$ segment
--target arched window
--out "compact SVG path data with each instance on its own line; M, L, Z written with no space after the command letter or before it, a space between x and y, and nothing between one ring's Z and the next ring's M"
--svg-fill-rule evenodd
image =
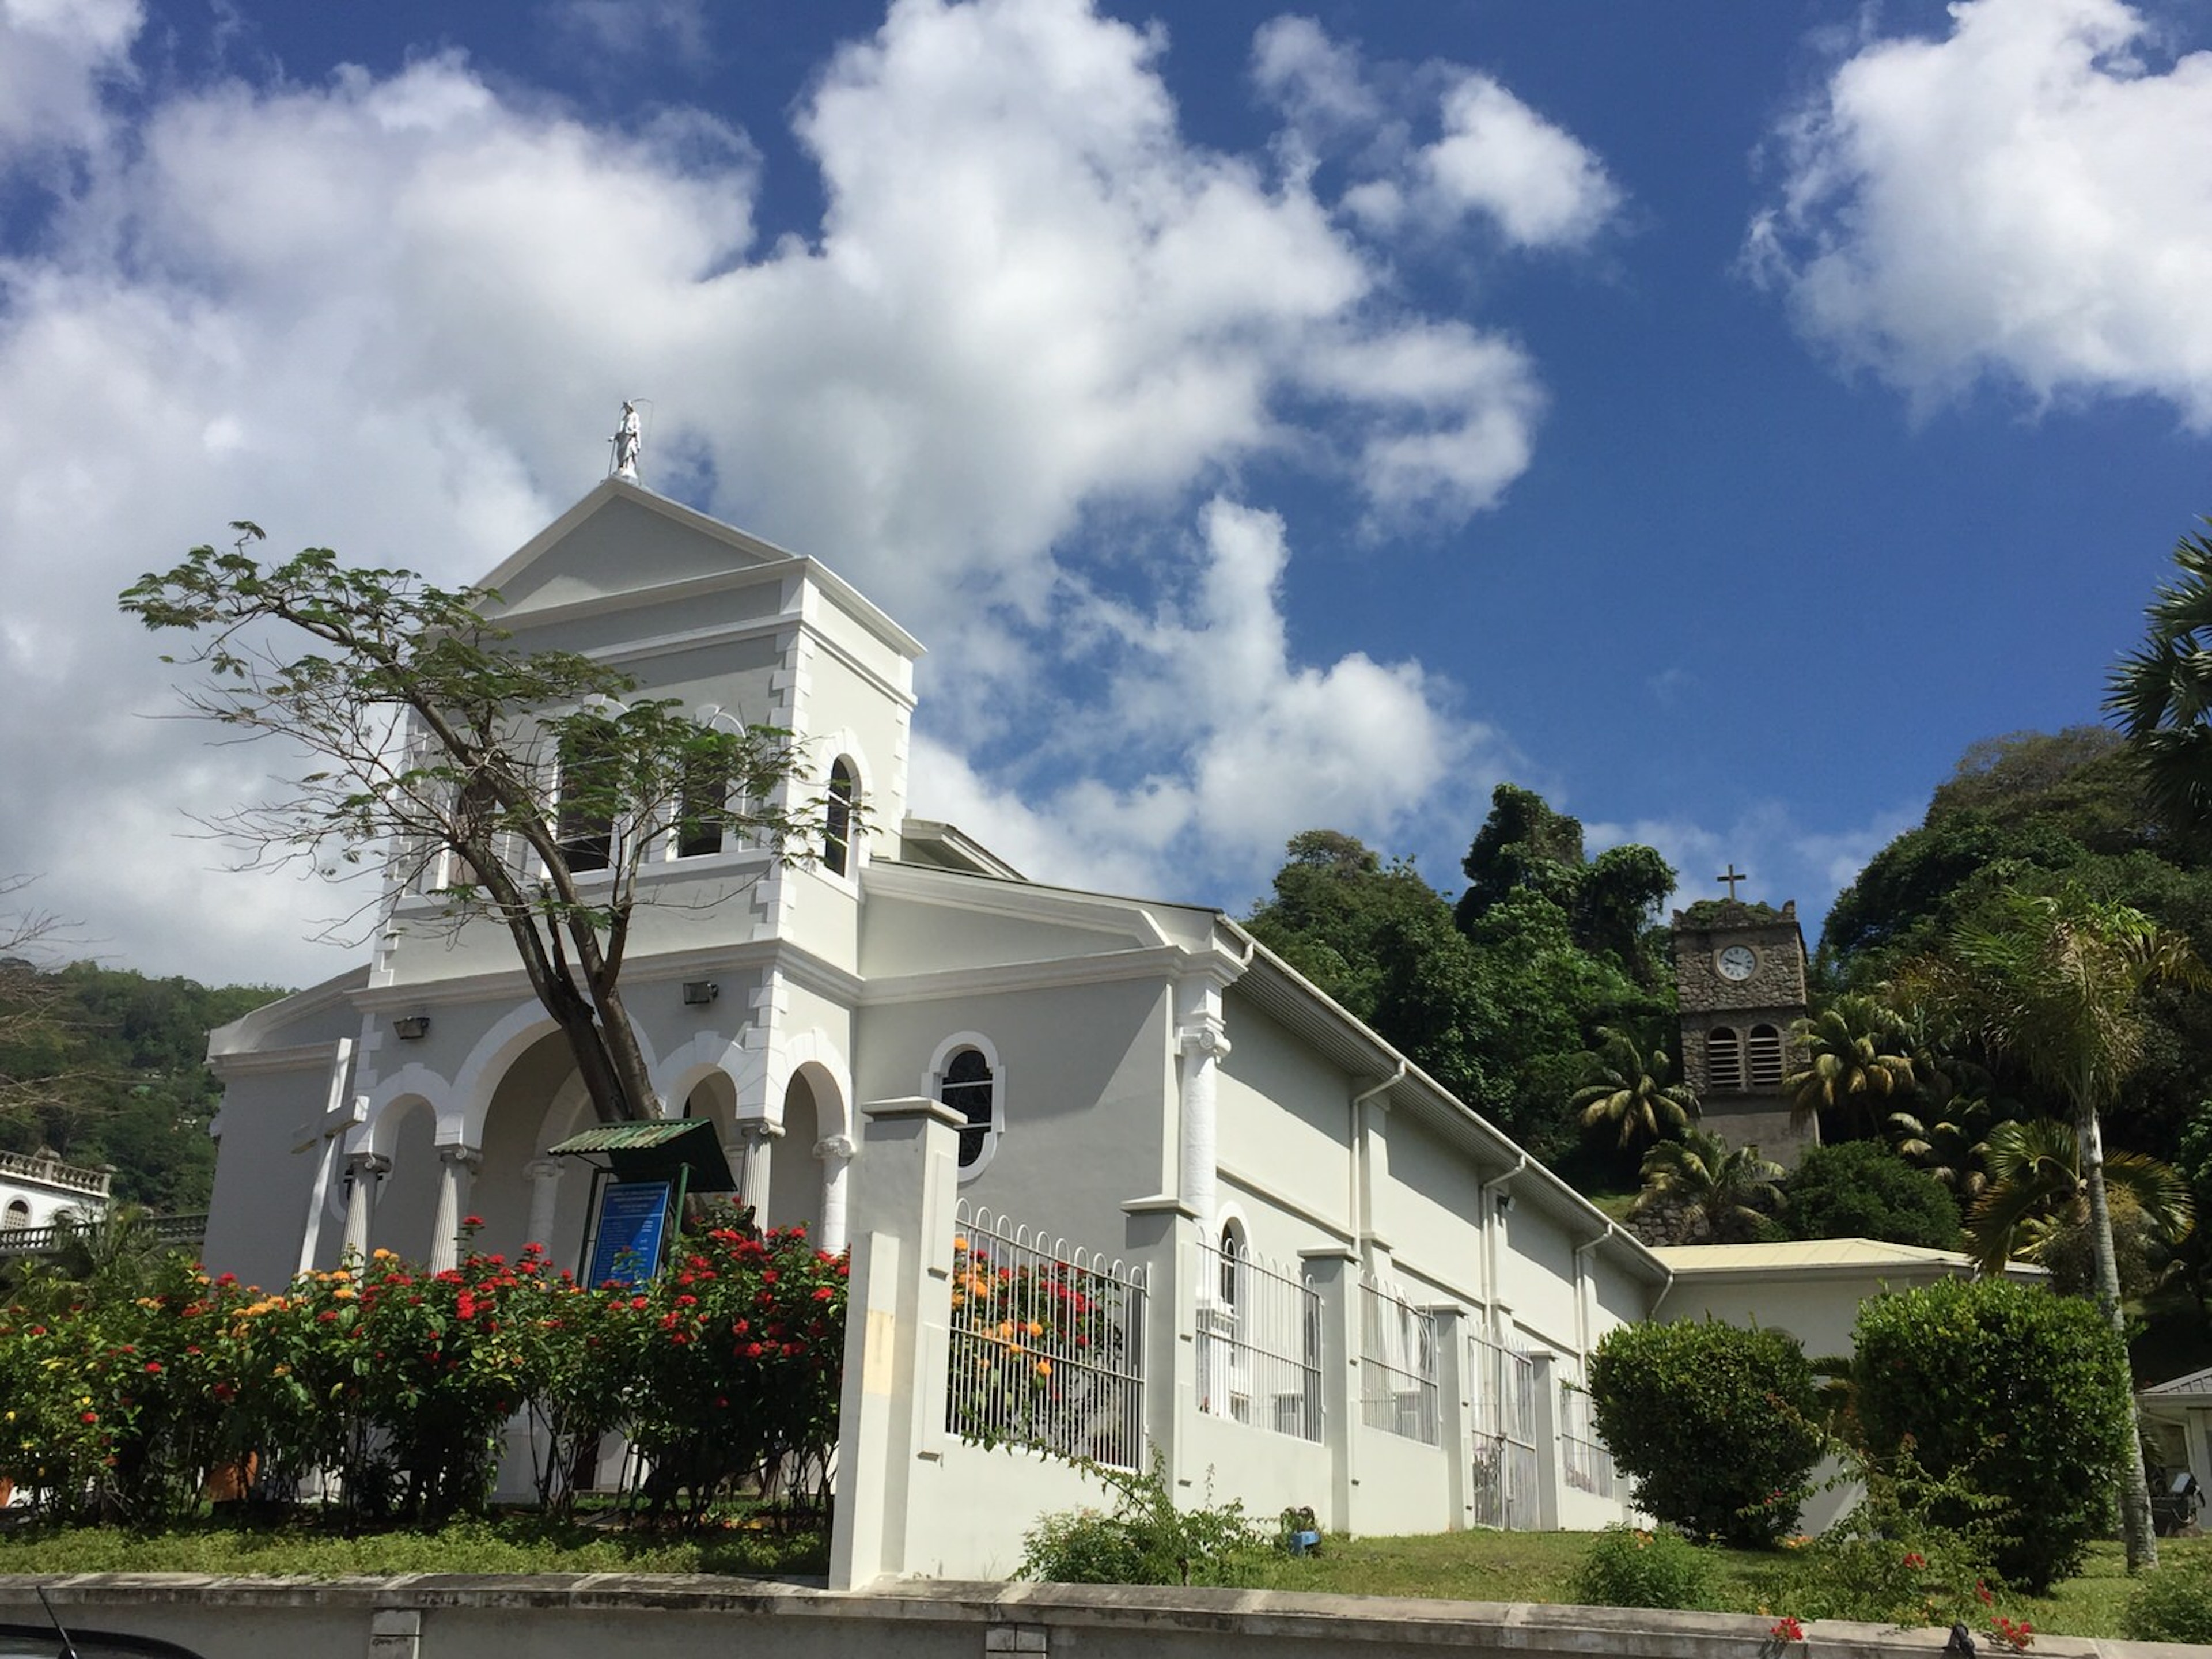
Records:
M29 1225L30 1208L27 1200L17 1199L9 1203L3 1213L0 1213L0 1229L14 1230L26 1228Z
M1219 1241L1219 1298L1224 1308L1235 1312L1243 1304L1242 1285L1248 1249L1242 1227L1235 1219L1230 1219L1222 1225Z
M1710 1090L1740 1090L1744 1086L1743 1049L1739 1034L1729 1027L1714 1027L1705 1034L1706 1087Z
M691 761L685 768L676 826L676 854L679 859L708 856L722 852L728 813L729 774L719 760Z
M829 781L824 833L823 866L831 873L843 877L849 870L852 816L856 781L852 765L842 756L833 763Z
M961 1113L966 1123L958 1132L958 1164L963 1170L976 1166L996 1128L996 1084L988 1061L980 1048L964 1048L955 1053L945 1066L939 1089L939 1100Z
M617 734L611 721L580 722L568 730L562 743L559 775L558 842L572 873L608 870L612 861L615 805L621 781L614 751Z
M1782 1083L1784 1073L1783 1042L1780 1032L1773 1025L1762 1024L1750 1029L1747 1043L1749 1083L1751 1088L1778 1088Z

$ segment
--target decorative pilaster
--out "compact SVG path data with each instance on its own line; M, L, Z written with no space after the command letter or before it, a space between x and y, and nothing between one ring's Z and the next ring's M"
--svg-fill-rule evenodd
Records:
M845 1249L848 1244L848 1171L858 1148L851 1136L839 1134L816 1142L813 1154L823 1164L820 1237L816 1241L818 1249L835 1255Z
M553 1232L556 1220L559 1184L565 1168L561 1158L538 1158L525 1166L525 1173L531 1183L531 1200L525 1243L539 1244L549 1255L553 1253Z
M737 1139L725 1147L725 1153L733 1167L738 1183L738 1203L752 1210L756 1225L764 1225L769 1198L771 1143L786 1133L781 1126L763 1118L743 1118L735 1125Z
M458 1265L460 1223L471 1174L482 1156L477 1149L457 1144L439 1146L440 1168L437 1206L428 1253L428 1268L433 1273L452 1270Z
M1182 1059L1179 1195L1184 1206L1196 1217L1202 1237L1218 1243L1215 1234L1218 1158L1217 1080L1218 1063L1231 1053L1231 1045L1218 1015L1208 1013L1186 1022L1177 1034Z
M346 1222L342 1249L345 1255L358 1261L368 1255L369 1233L376 1185L392 1167L389 1159L369 1152L354 1152L348 1159L348 1183Z

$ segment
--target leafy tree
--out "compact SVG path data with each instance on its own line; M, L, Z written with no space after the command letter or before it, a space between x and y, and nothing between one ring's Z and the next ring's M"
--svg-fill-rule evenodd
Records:
M1761 1157L1755 1146L1732 1149L1720 1134L1688 1127L1676 1139L1659 1141L1646 1153L1640 1170L1644 1185L1634 1207L1639 1212L1668 1206L1686 1213L1712 1243L1748 1243L1769 1235L1774 1227L1770 1216L1782 1206L1782 1166Z
M1797 1035L1809 1050L1807 1066L1784 1078L1783 1085L1798 1114L1820 1113L1859 1130L1872 1132L1893 1102L1901 1102L1914 1089L1915 1072L1911 1059L1903 1052L1904 1023L1893 1010L1872 996L1846 994L1799 1025Z
M1977 1032L1987 1048L2013 1059L2033 1079L2068 1101L2081 1149L2081 1179L2097 1261L2097 1299L2117 1336L2124 1321L2106 1187L2100 1118L2141 1060L2147 1025L2137 1003L2144 987L2159 981L2203 983L2207 976L2185 938L2164 931L2140 911L2091 899L2070 889L2055 896L2012 894L1990 923L1960 930L1950 945L1947 1000L1960 1024ZM2155 1564L2156 1553L2138 1444L2130 1460L2124 1514L2130 1566Z
M1786 1182L1788 1229L1799 1239L1863 1237L1929 1249L1956 1249L1960 1232L1958 1211L1949 1193L1932 1176L1911 1166L1878 1142L1856 1141L1811 1148L1805 1152Z
M122 594L121 607L155 630L187 633L211 683L185 697L191 712L250 735L274 734L307 750L314 766L277 799L246 807L216 825L269 861L304 856L325 872L366 859L392 858L396 880L442 896L453 924L486 917L506 927L535 994L562 1030L599 1117L610 1122L659 1115L650 1075L624 1005L620 979L644 860L671 833L683 838L715 818L782 852L802 833L802 823L783 805L800 758L787 733L760 726L733 732L691 721L672 701L640 696L630 676L574 652L516 650L487 614L498 596L482 588L439 589L407 570L349 568L323 548L265 567L243 550L263 532L243 522L235 551L199 546L167 573L148 574ZM302 655L268 645L270 635L307 641Z
M1674 1077L1674 1065L1664 1049L1654 1046L1647 1056L1629 1032L1602 1027L1600 1048L1586 1055L1586 1083L1569 1101L1587 1132L1605 1131L1615 1136L1618 1148L1626 1151L1687 1128L1700 1109L1693 1091Z
M1551 808L1540 795L1507 782L1493 790L1492 811L1462 865L1470 883L1455 908L1458 927L1473 937L1493 912L1514 900L1534 896L1565 915L1576 948L1626 972L1647 990L1656 990L1664 978L1650 938L1656 910L1676 885L1676 874L1655 849L1637 844L1610 848L1594 862L1585 861L1581 822Z
M2109 1495L2124 1472L2133 1436L2129 1373L2123 1344L2088 1303L2002 1279L1951 1280L1866 1300L1856 1324L1851 1374L1857 1414L1870 1453L1893 1458L1906 1445L1929 1475L1962 1478L1977 1490L2003 1501L1996 1565L2008 1579L2038 1594L2077 1569L2108 1514Z
M1632 1476L1634 1505L1697 1536L1741 1543L1770 1543L1795 1529L1808 1477L1821 1450L1811 1368L1797 1340L1780 1332L1683 1321L1621 1326L1606 1334L1591 1358L1589 1385L1595 1425L1620 1468Z
M2054 1251L2074 1253L2091 1237L2091 1219L2081 1159L2081 1143L2072 1126L2054 1119L2002 1123L1991 1131L1987 1144L1988 1183L1968 1214L1968 1248L1986 1272L2016 1258L2048 1265ZM2196 1206L2185 1176L2171 1166L2136 1153L2107 1154L2103 1166L2110 1206L2127 1211L2139 1235L2133 1242L2139 1251L2147 1238L2169 1251L2191 1231ZM2150 1286L2139 1281L2131 1289L2121 1273L2122 1301L2133 1301ZM2077 1287L2094 1294L2094 1273Z
M2182 538L2172 555L2177 574L2157 594L2146 612L2146 638L2113 669L2105 705L2127 738L2150 797L2176 827L2199 833L2212 826L2212 539L2201 535Z

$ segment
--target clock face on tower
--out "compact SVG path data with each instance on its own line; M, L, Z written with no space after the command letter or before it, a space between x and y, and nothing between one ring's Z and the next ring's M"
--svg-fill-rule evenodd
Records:
M1723 977L1731 981L1740 982L1749 979L1758 968L1758 957L1750 946L1740 944L1729 946L1719 952L1717 957L1717 967Z

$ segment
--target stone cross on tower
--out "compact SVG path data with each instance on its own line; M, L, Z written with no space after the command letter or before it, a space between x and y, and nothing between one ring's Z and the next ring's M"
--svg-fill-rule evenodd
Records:
M1714 878L1717 883L1725 884L1729 889L1729 897L1731 902L1737 898L1736 884L1748 878L1747 872L1735 872L1732 860L1725 873Z

